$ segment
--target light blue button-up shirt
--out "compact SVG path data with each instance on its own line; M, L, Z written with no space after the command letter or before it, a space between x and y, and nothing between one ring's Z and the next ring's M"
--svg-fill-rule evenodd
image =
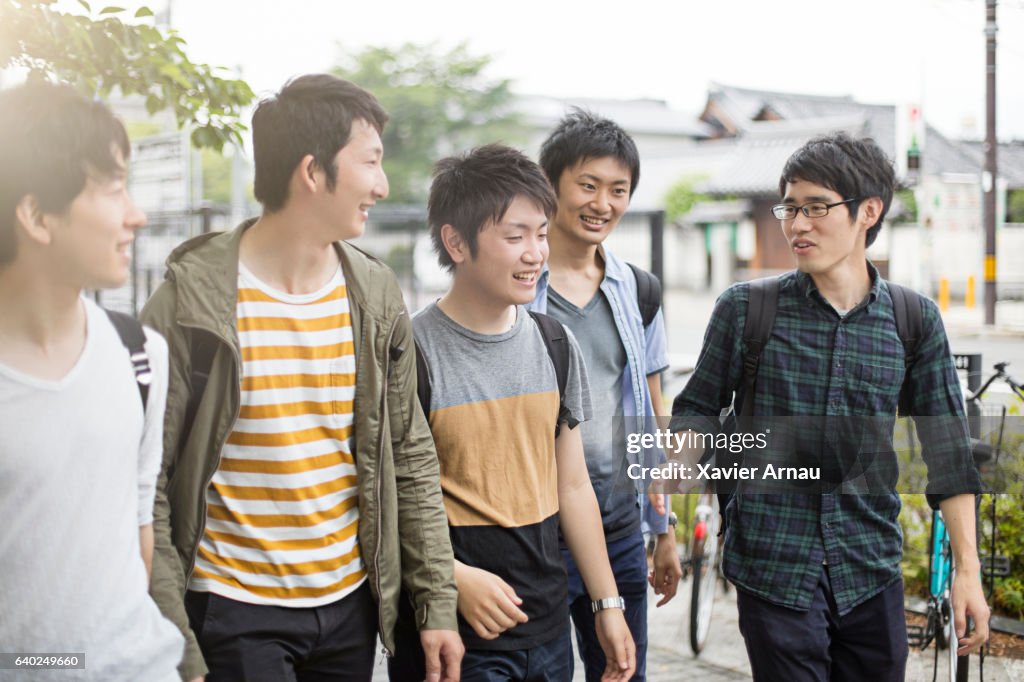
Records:
M622 412L627 432L641 433L652 432L657 427L646 377L669 368L663 312L659 310L649 325L645 329L637 301L637 283L631 268L602 245L599 249L605 261L605 274L599 288L604 294L611 308L618 333L626 353L626 364L622 379ZM645 481L637 479L635 483L638 504L643 509L642 528L644 532L663 533L667 531L667 516L657 514L647 501ZM543 313L547 313L549 278L549 271L546 263L538 283L535 299L527 308ZM649 467L664 461L664 453L659 449L651 448L636 454L626 453L628 463Z

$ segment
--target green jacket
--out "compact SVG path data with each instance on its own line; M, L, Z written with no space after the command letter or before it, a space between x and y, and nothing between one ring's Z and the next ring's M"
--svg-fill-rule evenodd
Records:
M348 290L356 359L354 411L355 451L359 490L359 543L378 610L379 635L389 655L393 650L400 587L404 586L412 597L419 629L457 630L453 557L440 487L439 466L432 438L417 398L415 353L411 325L395 276L385 265L345 242L336 243ZM180 245L168 259L167 280L156 291L140 315L143 322L164 334L170 349L170 374L165 423L163 464L158 482L154 513L155 546L151 593L164 614L180 628L188 641L180 672L186 681L207 671L184 608L184 595L206 521L206 490L218 467L222 447L240 411L241 356L236 319L239 243L250 221L231 232L203 235ZM217 339L208 381L190 430L184 422L190 394L192 330L201 328Z

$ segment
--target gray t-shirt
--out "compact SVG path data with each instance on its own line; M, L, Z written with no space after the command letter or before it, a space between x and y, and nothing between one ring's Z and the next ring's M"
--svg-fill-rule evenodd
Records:
M530 621L508 630L495 640L482 640L460 619L460 631L467 648L497 650L527 649L550 641L562 634L568 624L566 573L558 542L558 497L554 431L560 407L556 374L538 326L523 307L517 308L517 320L510 331L488 336L463 328L432 304L412 318L415 337L429 368L431 395L428 417L440 462L441 482L455 557L466 564L497 574L515 590ZM569 369L564 402L573 419L584 422L591 414L587 376L577 342L569 331Z
M585 359L591 390L594 418L580 426L589 474L601 511L606 541L616 541L640 530L640 516L633 485L627 475L626 447L622 416L622 382L627 360L625 349L619 336L611 307L604 293L599 290L585 307L579 308L550 287L548 293L548 314L570 329L578 341Z

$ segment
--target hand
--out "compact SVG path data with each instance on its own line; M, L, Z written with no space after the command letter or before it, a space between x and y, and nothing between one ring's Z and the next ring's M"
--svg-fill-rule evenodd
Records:
M649 502L658 515L663 516L665 515L666 511L664 494L660 492L655 492L652 490L647 493Z
M990 610L985 600L978 572L961 572L957 571L952 589L952 603L955 633L959 644L957 654L961 656L977 652L989 638L989 624ZM968 614L974 621L974 630L970 637L965 637Z
M458 611L479 637L488 640L496 639L500 634L518 624L527 622L528 618L520 608L522 601L508 584L496 575L487 571L457 563L455 574L458 591Z
M424 651L426 675L425 682L459 682L461 661L465 651L461 638L457 632L446 630L421 630L420 635L421 644Z
M662 596L655 606L660 607L667 603L675 596L682 573L679 557L676 548L674 529L670 527L666 533L657 535L653 558L653 569L648 579L656 594Z
M204 682L205 680L205 676L199 676L197 677L193 678L188 682Z
M634 642L625 620L623 610L616 608L610 608L599 611L595 616L595 623L597 635L606 658L606 668L601 678L601 682L629 681L636 669L636 650Z

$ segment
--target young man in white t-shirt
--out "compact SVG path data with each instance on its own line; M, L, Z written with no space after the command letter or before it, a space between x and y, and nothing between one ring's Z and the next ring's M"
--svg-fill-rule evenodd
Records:
M6 526L0 538L0 665L5 679L144 680L172 682L184 647L181 635L161 614L147 592L153 547L152 517L155 486L161 456L162 420L167 384L167 347L161 336L147 330L144 344L149 366L148 396L144 405L132 359L107 315L81 291L122 286L128 278L131 242L146 219L127 194L126 175L130 147L124 127L103 104L86 100L66 85L31 84L0 93L0 417L0 514ZM69 670L19 669L18 654L52 657Z

